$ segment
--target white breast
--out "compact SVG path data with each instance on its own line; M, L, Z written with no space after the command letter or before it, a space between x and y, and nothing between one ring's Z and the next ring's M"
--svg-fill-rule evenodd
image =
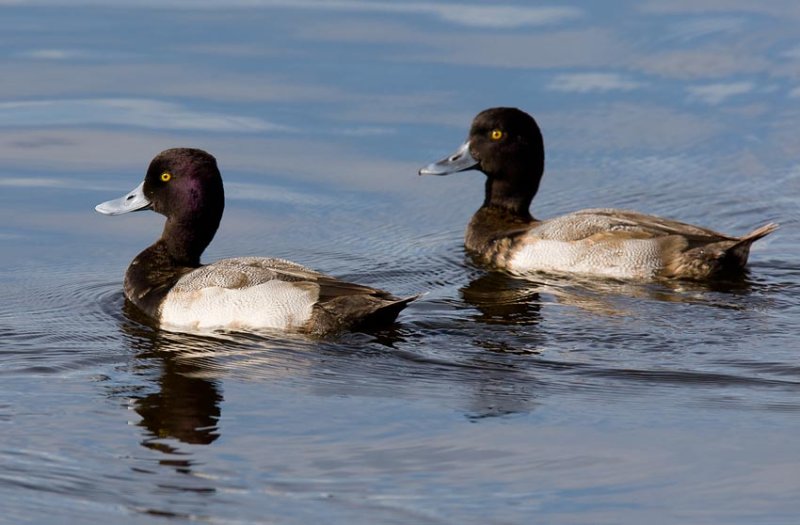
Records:
M198 289L182 290L180 281L169 293L162 304L160 318L162 327L169 329L188 330L247 329L251 330L266 329L289 330L299 328L310 319L313 305L318 297L318 289L314 286L299 286L295 283L283 281L277 279L244 288L229 288L218 286L211 286Z

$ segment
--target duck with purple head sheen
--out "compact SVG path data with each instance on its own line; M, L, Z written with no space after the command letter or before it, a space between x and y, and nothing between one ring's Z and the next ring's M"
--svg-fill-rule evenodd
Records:
M223 182L214 157L199 149L178 148L165 150L152 160L143 182L126 196L97 205L96 210L102 214L113 215L149 209L166 216L163 233L157 241L134 258L124 277L124 294L131 303L165 329L184 332L203 332L217 330L255 331L268 330L324 335L346 329L359 329L392 323L402 309L417 297L399 298L381 290L339 280L291 262L277 258L249 257L225 259L206 265L200 264L200 256L216 234L224 208Z
M465 240L467 250L487 264L514 274L526 274L540 272L641 280L670 279L704 280L740 273L746 264L751 244L779 227L773 222L760 227L741 237L730 236L689 224L632 211L615 209L588 209L545 220L535 220L528 209L537 192L544 168L544 148L542 135L536 121L518 108L489 108L478 114L473 121L467 141L451 155L420 170L419 175L443 175L475 169L486 174L485 200L468 225Z

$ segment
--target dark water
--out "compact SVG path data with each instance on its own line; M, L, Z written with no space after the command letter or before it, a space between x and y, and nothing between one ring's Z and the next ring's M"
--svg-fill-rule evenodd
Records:
M314 523L795 524L800 516L800 271L797 260L800 171L800 7L794 2L587 2L531 8L528 2L238 2L53 2L0 3L0 245L0 521L10 523ZM391 329L316 342L298 337L231 335L209 338L165 333L150 328L124 306L120 280L130 259L159 234L162 219L150 213L109 219L95 214L92 207L137 185L152 155L173 145L204 147L219 157L228 195L227 215L204 260L240 255L282 256L329 273L404 294L427 292ZM474 267L461 250L463 228L482 197L482 175L472 172L444 178L417 178L415 169L460 145L475 112L492 105L517 105L537 115L544 132L549 164L533 212L542 218L584 207L615 206L661 214L737 234L771 220L783 228L753 248L751 272L743 280L706 286L512 279Z

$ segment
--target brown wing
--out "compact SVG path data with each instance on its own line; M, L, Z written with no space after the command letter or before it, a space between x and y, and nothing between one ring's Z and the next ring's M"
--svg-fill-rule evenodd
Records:
M624 238L655 238L676 235L681 236L691 245L706 244L734 238L712 230L673 220L626 210L610 209L586 209L545 221L531 228L530 234L543 239L567 241L577 241L589 238L619 237Z

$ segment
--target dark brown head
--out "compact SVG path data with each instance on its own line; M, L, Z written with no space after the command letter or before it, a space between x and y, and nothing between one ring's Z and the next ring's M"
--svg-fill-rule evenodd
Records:
M497 207L506 209L517 215L529 216L528 208L538 189L544 168L544 147L541 132L534 118L517 108L490 108L479 113L473 121L467 141L453 154L420 170L420 175L444 175L476 168L487 175L485 207Z
M151 209L167 217L162 239L167 245L170 253L178 260L187 264L199 261L199 256L213 238L219 225L224 208L224 192L221 176L214 157L205 151L187 148L176 148L163 151L152 160L142 183L128 194L118 199L102 203L95 208L99 213L116 215L139 210Z
M173 148L159 153L151 162L144 180L143 193L150 202L150 209L163 215L176 218L221 215L224 207L224 193L221 176L214 157L203 150L186 148Z

